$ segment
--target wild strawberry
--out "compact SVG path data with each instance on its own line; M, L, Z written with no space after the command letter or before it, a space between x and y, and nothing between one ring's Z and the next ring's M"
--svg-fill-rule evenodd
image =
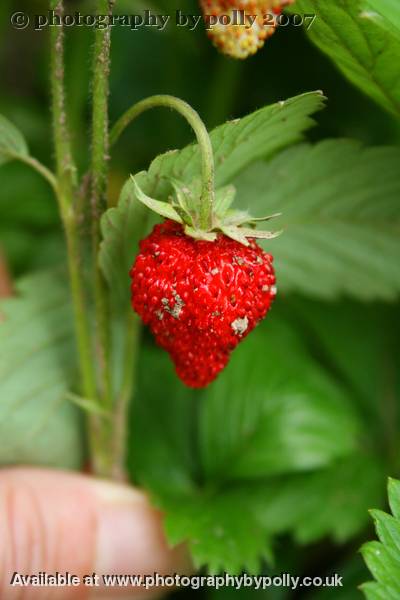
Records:
M265 40L273 34L277 25L277 17L285 6L290 4L295 0L200 0L200 2L208 29L208 35L216 47L222 52L234 58L243 59L257 52L264 44Z
M231 352L266 315L276 292L272 256L263 251L254 241L254 237L273 238L275 233L241 227L245 223L253 223L253 219L246 213L229 209L235 190L229 186L217 192L212 231L205 232L196 227L196 213L187 207L195 205L196 192L174 181L177 199L168 204L151 199L142 192L134 179L138 199L154 210L171 218L155 226L151 234L140 243L140 251L130 272L132 305L145 324L149 326L159 345L168 351L176 367L177 374L186 385L196 388L207 386L227 364Z
M199 388L208 385L227 364L231 352L238 344L266 315L276 292L272 256L266 253L252 240L248 247L221 234L212 242L193 239L185 234L180 224L167 220L162 224L156 225L151 234L140 243L140 250L130 274L132 279L132 305L145 324L149 325L159 345L168 351L176 367L177 374L186 385Z

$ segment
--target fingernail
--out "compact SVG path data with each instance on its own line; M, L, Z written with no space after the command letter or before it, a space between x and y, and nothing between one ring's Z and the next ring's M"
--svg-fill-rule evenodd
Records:
M161 514L152 507L146 495L127 486L118 485L100 481L96 485L95 493L98 499L98 514L96 556L96 571L100 576L104 574L152 574L157 571L161 574L178 571L182 562L182 547L172 551L168 546L163 531Z

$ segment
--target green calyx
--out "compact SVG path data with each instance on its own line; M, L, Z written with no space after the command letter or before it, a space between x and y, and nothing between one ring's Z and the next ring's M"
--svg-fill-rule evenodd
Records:
M245 211L236 210L231 208L237 191L233 185L229 185L216 190L214 203L211 216L211 223L208 229L201 227L202 183L200 178L194 180L190 186L173 178L168 178L174 190L174 194L170 196L168 202L160 201L147 196L140 187L135 177L131 175L134 185L137 199L151 210L161 216L183 224L186 235L198 240L215 241L219 232L236 241L246 246L250 245L247 238L272 239L280 235L281 231L269 231L256 229L257 223L270 220L281 215L277 213L266 217L255 218Z

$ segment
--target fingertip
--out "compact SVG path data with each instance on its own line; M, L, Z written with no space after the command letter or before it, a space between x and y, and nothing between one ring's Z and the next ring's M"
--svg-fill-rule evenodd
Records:
M68 571L79 576L82 580L85 575L96 573L103 585L103 575L141 575L189 573L192 569L185 546L169 548L163 532L161 513L152 507L146 494L128 486L95 479L78 474L49 470L19 468L0 471L0 581L6 582L2 588L0 583L0 597L9 600L20 597L21 588L10 588L9 583L13 572L28 573L51 573ZM139 598L143 596L143 588L106 587L92 589L84 586L77 589L46 589L46 597L39 588L32 590L29 600L76 598L113 598L124 597ZM159 594L160 590L153 590L148 592Z
M162 520L162 514L157 509L153 508L147 496L143 493L127 486L117 485L102 481L97 481L92 484L99 501L99 510L98 531L96 551L96 572L101 574L144 575L152 575L156 573L163 575L192 571L186 548L182 545L172 548L168 545L163 531ZM137 594L142 594L143 590L138 589Z

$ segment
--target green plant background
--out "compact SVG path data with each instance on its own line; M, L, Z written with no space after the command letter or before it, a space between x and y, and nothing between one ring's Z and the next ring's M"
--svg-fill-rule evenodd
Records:
M278 298L269 317L235 353L225 373L204 392L189 391L176 379L168 359L144 331L140 348L138 388L132 405L129 468L135 481L151 490L155 502L165 510L167 535L172 542L188 541L197 565L215 570L322 575L336 572L344 576L344 588L324 591L197 592L198 597L261 596L268 598L344 599L362 598L357 586L369 577L357 549L372 534L368 508L384 508L386 477L399 477L400 424L398 360L399 354L400 216L399 89L400 39L398 15L389 1L299 0L294 10L317 13L317 21L308 34L294 26L280 30L257 55L242 64L216 54L200 26L194 33L171 26L164 34L142 29L135 33L118 26L113 32L110 110L112 122L132 103L151 94L166 93L184 98L197 109L210 129L229 119L241 117L261 107L312 90L321 90L328 99L326 108L312 116L318 124L306 133L306 140L258 158L235 175L240 207L250 206L260 214L282 210L287 233L268 246L277 259ZM22 296L3 305L8 321L0 327L1 358L0 463L31 462L69 467L81 465L84 453L79 413L66 398L66 390L74 388L76 369L64 271L64 245L56 205L47 184L22 164L10 162L1 168L0 244ZM33 154L49 165L53 159L48 90L48 33L15 30L9 26L9 15L16 10L45 14L45 2L3 2L0 8L2 86L0 111L23 132ZM147 168L157 154L191 143L192 133L178 116L159 110L143 116L123 137L112 156L110 190L115 205L127 176ZM68 31L67 75L74 144L82 171L87 168L89 133L87 104L92 34L83 28ZM121 0L117 10L130 14L148 7L169 14L170 2ZM66 10L92 11L90 3L70 1ZM360 12L377 10L380 18L359 22ZM181 9L198 14L197 3L186 1ZM26 391L34 373L40 383ZM135 241L134 225L128 232Z

